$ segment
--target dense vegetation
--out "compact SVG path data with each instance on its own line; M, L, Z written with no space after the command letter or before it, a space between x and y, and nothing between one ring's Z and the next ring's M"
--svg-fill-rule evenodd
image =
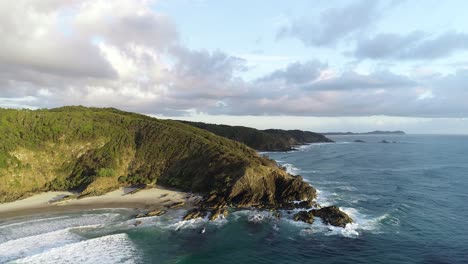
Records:
M292 178L277 167L275 162L261 157L252 149L241 143L218 136L201 129L176 121L155 119L150 117L109 108L64 107L50 110L22 110L0 109L0 202L15 200L36 192L51 190L74 190L87 194L95 195L110 191L120 186L143 183L148 184L160 184L194 192L233 195L245 194L245 188L257 189L265 193L265 197L252 196L253 202L260 199L272 201L275 184L284 184ZM265 191L266 181L271 182L272 190ZM262 133L267 138L275 137L275 133ZM255 146L256 137L252 137L248 144ZM258 181L259 185L254 188L248 185ZM302 189L308 186L298 183Z
M259 130L252 128L240 126L231 126L225 125L209 124L198 122L181 121L187 124L209 131L217 135L241 142L256 150L265 151L285 151L292 150L297 145L309 143L326 142L333 142L333 141L320 134L307 131L295 130L285 130L275 129Z

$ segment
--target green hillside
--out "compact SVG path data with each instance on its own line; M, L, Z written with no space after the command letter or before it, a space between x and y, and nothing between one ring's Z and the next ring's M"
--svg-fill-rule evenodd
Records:
M261 157L252 149L241 143L217 136L204 130L175 121L157 119L142 115L124 112L113 108L108 109L77 107L63 107L49 110L22 110L0 109L0 202L12 201L37 192L52 190L74 190L86 195L98 195L115 189L121 186L144 183L161 185L204 194L210 194L213 199L236 205L255 206L278 206L287 201L315 198L315 190L298 177L293 177L277 167L275 162Z
M295 130L286 130L274 129L260 130L248 127L211 124L198 122L180 121L192 126L200 128L211 132L217 135L231 139L245 144L252 148L261 151L285 151L292 150L294 146L308 143L329 142L334 142L323 135L316 133L307 131Z

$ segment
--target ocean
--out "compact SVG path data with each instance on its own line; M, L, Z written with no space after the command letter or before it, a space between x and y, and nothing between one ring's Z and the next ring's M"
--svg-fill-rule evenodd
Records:
M318 219L311 225L291 220L293 215L284 210L282 219L278 220L267 212L248 210L232 211L228 218L211 222L204 219L180 222L185 210L174 210L163 216L142 219L142 224L134 227L133 210L120 209L87 211L76 213L61 213L4 219L0 219L0 263L217 263L453 263L468 263L468 136L442 135L369 135L365 136L330 136L337 142L302 146L296 151L276 153L261 153L276 160L294 174L298 174L320 191L318 201L323 205L337 205L354 219L355 223L344 228L327 227ZM356 138L367 143L356 143ZM379 142L387 139L388 144Z

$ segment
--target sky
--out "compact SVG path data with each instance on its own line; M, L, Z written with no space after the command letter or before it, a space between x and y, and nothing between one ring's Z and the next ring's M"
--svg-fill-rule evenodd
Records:
M277 1L271 0L240 1L208 0L22 0L0 0L0 107L15 108L49 108L71 105L112 107L159 117L266 128L301 129L321 132L340 131L404 130L409 133L468 134L468 28L468 1L342 0L314 0Z

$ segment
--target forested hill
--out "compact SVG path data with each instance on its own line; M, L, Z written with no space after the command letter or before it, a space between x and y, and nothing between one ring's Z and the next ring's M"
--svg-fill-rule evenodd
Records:
M323 135L316 133L307 131L295 130L286 130L274 129L260 130L248 127L238 126L230 126L226 125L210 124L198 122L180 121L182 122L211 132L217 135L241 142L249 146L250 147L260 151L286 151L294 149L294 146L308 143L329 142L334 142Z
M75 190L84 195L98 195L120 187L135 184L159 184L187 191L210 195L219 201L237 206L258 206L277 207L296 200L313 200L316 191L299 177L291 176L277 166L274 161L261 157L254 150L243 144L177 121L162 120L109 108L63 107L49 110L24 110L0 109L0 202L12 201L39 192L53 190Z

